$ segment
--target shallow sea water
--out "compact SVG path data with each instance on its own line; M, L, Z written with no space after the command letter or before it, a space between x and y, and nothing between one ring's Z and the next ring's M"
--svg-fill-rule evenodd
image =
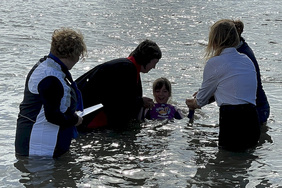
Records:
M282 26L282 9L280 0L244 0L240 1L210 0L194 0L190 1L180 0L130 0L109 0L105 1L97 0L76 1L72 0L52 0L48 1L38 0L2 0L0 8L0 43L0 108L0 187L7 187L251 187L282 187L282 147L280 143L282 136L282 96L281 56L282 42L281 32ZM217 148L218 124L218 108L214 103L196 111L195 123L189 126L187 118L170 122L165 121L155 122L149 121L129 131L117 132L106 130L83 134L73 141L70 152L56 160L43 158L16 158L14 152L14 137L19 104L23 97L24 81L29 70L38 60L49 52L51 35L54 29L61 27L79 28L84 35L88 50L88 56L85 62L78 63L71 71L74 79L98 64L114 58L125 57L143 40L147 38L157 42L163 52L163 57L154 70L142 76L144 96L152 97L152 82L159 77L166 77L172 82L173 92L172 102L187 113L185 99L191 96L200 86L204 64L203 55L208 36L209 27L216 21L224 18L241 19L245 25L244 37L254 51L260 66L263 85L271 107L270 119L263 131L260 142L255 149L244 153L237 153L222 151Z

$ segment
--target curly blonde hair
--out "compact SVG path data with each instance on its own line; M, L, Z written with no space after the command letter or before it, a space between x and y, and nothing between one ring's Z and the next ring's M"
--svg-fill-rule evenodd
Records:
M80 31L76 31L69 28L61 28L54 31L52 37L51 48L50 52L59 58L69 58L73 59L78 57L83 58L86 56L87 50L86 46L84 42L84 38L81 32Z
M225 48L231 47L235 47L239 44L240 40L239 36L237 32L236 27L233 20L226 19L222 19L222 20L217 21L211 28L209 35L209 40L208 45L206 49L206 52L205 57L208 59L214 56L218 56Z

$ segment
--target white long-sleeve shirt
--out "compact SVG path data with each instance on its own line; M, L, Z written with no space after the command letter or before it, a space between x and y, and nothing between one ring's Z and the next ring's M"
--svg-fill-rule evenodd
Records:
M255 105L257 84L255 67L250 59L246 55L238 53L235 48L225 48L219 56L211 57L207 62L204 69L203 77L203 81L201 87L198 92L196 97L198 105L202 107L207 104L209 99L214 95L216 101L218 106L227 105L232 105L245 104L250 103Z

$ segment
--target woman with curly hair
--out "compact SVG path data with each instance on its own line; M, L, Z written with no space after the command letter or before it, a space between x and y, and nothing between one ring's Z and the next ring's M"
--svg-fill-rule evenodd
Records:
M38 156L57 157L68 151L72 140L76 135L76 126L82 124L82 118L77 115L74 111L83 110L83 104L81 95L69 71L78 61L86 55L86 47L83 36L80 32L67 28L61 28L53 32L50 53L36 63L27 76L24 93L24 98L20 105L20 110L17 122L16 136L15 143L16 155L31 156Z

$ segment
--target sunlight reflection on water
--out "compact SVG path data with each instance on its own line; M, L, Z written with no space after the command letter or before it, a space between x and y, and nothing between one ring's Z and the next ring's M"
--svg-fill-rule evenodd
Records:
M1 66L0 75L0 121L1 125L0 136L1 153L0 158L0 187L36 186L71 187L226 187L278 187L282 180L281 171L282 161L280 156L282 148L280 144L281 136L282 84L281 69L281 52L282 46L281 29L282 21L280 17L281 7L277 6L277 1L250 0L240 1L161 1L135 1L72 1L53 0L46 2L26 0L20 1L11 1L3 0L0 9L1 36L0 57ZM99 63L118 57L126 57L142 39L149 38L157 42L163 51L163 57L155 70L142 76L144 96L152 97L152 82L159 77L167 77L172 83L173 93L172 102L187 113L185 99L193 94L200 86L204 64L203 53L207 43L208 31L211 24L220 18L241 18L245 24L244 37L253 49L260 64L263 84L271 106L271 114L266 128L256 149L245 153L235 153L222 151L217 148L218 124L218 108L214 103L196 111L194 124L189 126L187 118L173 122L146 122L140 127L127 132L99 131L81 135L78 139L73 141L70 152L58 159L16 159L14 155L14 136L19 103L22 99L24 82L26 75L33 64L49 52L51 35L53 30L62 26L67 26L80 29L85 36L89 54L85 62L79 63L72 70L73 77L76 78Z

